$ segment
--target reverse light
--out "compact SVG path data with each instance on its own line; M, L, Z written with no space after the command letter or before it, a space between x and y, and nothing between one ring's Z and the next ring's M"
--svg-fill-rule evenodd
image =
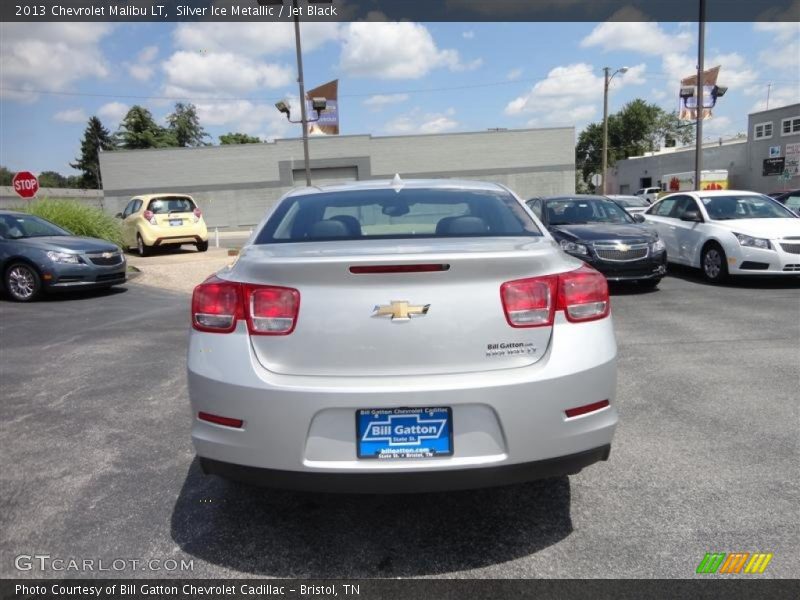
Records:
M571 418L579 416L598 411L611 405L608 399L578 407L565 410L566 418Z
M157 223L154 212L150 210L146 210L143 214L144 219L148 221L151 225L156 225Z
M245 286L248 326L251 334L262 335L287 335L294 330L299 309L300 296L297 290L289 288L266 286Z
M217 415L200 411L198 414L198 419L208 422L234 428L242 428L244 420L227 417Z
M251 335L288 335L295 329L299 309L300 295L297 290L289 288L238 283L228 281L212 276L194 289L192 301L192 327L199 331L218 333L229 333L234 331L239 320L245 320Z
M752 247L762 249L772 249L771 245L768 239L758 238L747 235L746 234L734 233L740 245L744 247Z
M557 276L548 276L505 282L501 287L501 299L507 322L513 327L530 327L551 326L553 322L557 284Z
M564 310L567 319L572 322L582 322L601 319L609 315L610 307L610 300L607 280L604 275L589 266L585 265L574 271L563 273L558 276L559 288L557 310Z

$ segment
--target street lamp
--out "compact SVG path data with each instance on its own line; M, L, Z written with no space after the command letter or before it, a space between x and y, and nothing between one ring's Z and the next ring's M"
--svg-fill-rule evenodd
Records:
M299 18L300 10L298 6L298 0L292 0L292 10L294 22L298 76L297 80L299 85L299 89L301 105L301 115L304 155L304 162L306 178L306 185L311 187L311 176L309 152L308 137L308 122L306 107L301 44ZM283 5L283 0L257 0L258 4L264 6L278 6ZM279 103L275 106L289 118L288 106L284 103ZM285 111L277 105L283 104L286 109Z
M327 99L323 97L312 97L312 110L317 114L317 118L310 118L306 117L305 124L312 123L319 121L321 117L321 113L327 110ZM287 120L291 123L296 124L303 123L303 120L291 120L291 108L287 101L282 100L274 104L276 109L280 112L286 115Z
M604 67L604 103L603 126L603 142L602 159L601 182L601 190L603 195L607 194L607 179L606 174L608 166L608 100L609 86L612 79L618 74L623 74L628 71L628 67L622 67L611 73L611 67Z

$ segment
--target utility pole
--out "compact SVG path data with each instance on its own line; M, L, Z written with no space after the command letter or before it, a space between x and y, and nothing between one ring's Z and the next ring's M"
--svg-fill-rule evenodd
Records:
M298 76L301 110L301 117L304 153L304 164L306 179L306 186L311 187L311 176L309 146L308 133L308 125L307 110L304 83L300 30L298 0L292 0L292 6L294 14L294 26L295 30Z
M604 93L603 116L603 146L602 155L601 178L601 191L602 195L607 195L607 189L608 145L608 98L610 78L610 67L604 67Z
M699 0L698 62L697 68L696 139L695 174L695 189L700 191L701 187L702 155L703 147L703 128L704 106L704 83L703 79L704 71L704 54L706 7L706 0Z

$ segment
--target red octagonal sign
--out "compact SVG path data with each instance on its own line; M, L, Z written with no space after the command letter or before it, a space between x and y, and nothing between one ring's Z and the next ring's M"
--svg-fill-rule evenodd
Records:
M27 199L33 198L39 190L39 182L35 175L26 171L16 173L12 181L12 184L16 193L21 197Z

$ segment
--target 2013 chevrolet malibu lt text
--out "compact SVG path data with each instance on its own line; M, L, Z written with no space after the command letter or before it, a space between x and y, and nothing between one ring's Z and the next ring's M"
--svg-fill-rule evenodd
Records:
M296 190L282 198L234 263L194 289L188 359L189 392L193 414L192 438L204 473L273 487L344 492L409 492L476 488L573 473L608 457L615 426L616 349L606 277L563 251L517 196L502 186L487 183L448 181L391 180Z

